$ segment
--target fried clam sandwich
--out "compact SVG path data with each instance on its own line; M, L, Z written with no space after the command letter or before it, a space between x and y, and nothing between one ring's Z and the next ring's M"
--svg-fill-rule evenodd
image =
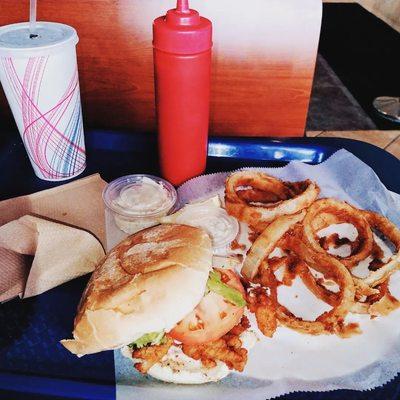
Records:
M146 373L158 379L174 383L197 384L222 379L232 370L242 371L247 361L248 350L255 342L254 334L250 333L248 319L243 315L245 306L244 290L239 278L233 270L212 267L212 245L209 235L200 228L176 224L163 224L136 233L117 245L103 260L93 273L83 294L74 323L73 339L60 341L68 350L79 356L111 349L121 349L122 353L132 359L136 369L142 373Z

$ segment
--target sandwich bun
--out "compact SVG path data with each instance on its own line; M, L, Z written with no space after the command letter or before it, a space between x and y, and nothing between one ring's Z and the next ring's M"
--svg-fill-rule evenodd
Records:
M212 246L210 238L204 230L186 225L172 224L163 224L139 232L129 237L110 251L93 273L83 294L74 323L73 339L60 341L68 350L77 355L83 355L122 347L134 341L143 335L150 332L169 331L189 313L193 310L203 297L212 263Z

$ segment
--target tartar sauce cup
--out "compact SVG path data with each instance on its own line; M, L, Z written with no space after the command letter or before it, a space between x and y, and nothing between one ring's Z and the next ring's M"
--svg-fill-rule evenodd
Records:
M105 206L107 245L108 250L128 236L141 230L158 224L161 218L167 215L174 210L177 202L177 193L172 184L165 180L155 176L143 174L136 174L121 177L109 183L105 188L103 192L103 199Z

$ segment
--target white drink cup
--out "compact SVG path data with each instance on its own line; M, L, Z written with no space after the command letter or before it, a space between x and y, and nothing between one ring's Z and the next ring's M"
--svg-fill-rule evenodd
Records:
M0 28L0 79L27 152L35 173L41 179L55 181L69 179L82 173L86 165L85 149L76 53L76 46L78 39L75 29L67 25L47 22L37 22L37 37L30 39L29 23L12 24Z

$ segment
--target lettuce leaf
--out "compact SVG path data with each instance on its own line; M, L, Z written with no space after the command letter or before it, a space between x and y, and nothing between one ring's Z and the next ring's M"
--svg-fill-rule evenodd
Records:
M212 291L224 297L228 301L235 305L241 307L245 307L246 303L242 293L238 290L229 286L221 281L221 275L218 271L212 270L209 275L208 281L207 282L207 286L208 290Z
M154 332L148 333L140 337L135 341L128 345L128 347L133 348L141 348L150 345L157 345L161 344L165 342L165 333L166 332L163 331L159 332Z

